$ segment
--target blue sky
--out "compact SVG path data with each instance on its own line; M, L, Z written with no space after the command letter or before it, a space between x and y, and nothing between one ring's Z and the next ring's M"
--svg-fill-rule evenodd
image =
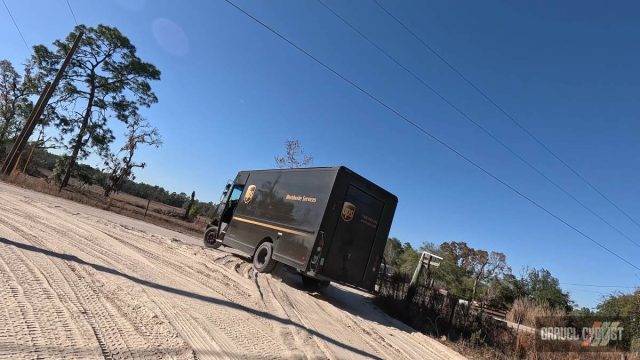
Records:
M200 199L216 200L224 184L241 169L270 168L287 138L299 138L318 166L346 165L400 197L391 235L411 243L465 241L474 247L504 252L516 274L525 266L550 268L580 305L592 306L610 289L572 286L571 283L634 286L640 277L629 267L420 134L221 0L192 2L150 1L70 1L80 22L92 25L100 23L118 26L138 47L139 55L162 69L162 81L153 85L161 101L145 114L163 133L164 147L139 153L149 166L138 174L138 179L181 192L196 191ZM611 4L581 1L556 3L429 1L381 2L555 151L636 219L640 218L639 158L640 60L638 6L632 2ZM316 1L239 1L235 2L502 178L608 247L639 265L640 249L628 242L520 162L351 31ZM606 219L640 243L640 230L540 148L368 0L350 2L326 0L328 4L444 95ZM29 45L48 44L70 32L74 23L64 0L27 2L6 0ZM21 64L29 54L4 10L0 8L0 56Z

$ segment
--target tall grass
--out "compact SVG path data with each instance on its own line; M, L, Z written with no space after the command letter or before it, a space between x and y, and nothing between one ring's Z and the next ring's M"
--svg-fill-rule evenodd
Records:
M554 317L561 318L567 315L567 314L564 310L550 307L548 304L544 303L540 304L528 298L520 298L515 300L510 310L507 312L506 319L514 323L521 324L531 327L536 327L536 318L547 317L547 318Z

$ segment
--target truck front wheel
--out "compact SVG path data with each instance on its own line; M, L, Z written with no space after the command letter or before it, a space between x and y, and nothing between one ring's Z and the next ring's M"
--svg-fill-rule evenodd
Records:
M274 268L277 262L272 258L273 250L273 246L271 242L265 241L257 248L253 257L253 266L256 271L260 273L270 273Z
M222 241L221 241L216 238L217 232L217 227L212 227L208 229L207 229L204 236L204 243L205 247L216 249L220 247L222 245Z

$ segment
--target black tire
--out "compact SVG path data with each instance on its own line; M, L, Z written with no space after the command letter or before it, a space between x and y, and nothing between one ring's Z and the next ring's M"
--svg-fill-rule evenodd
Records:
M222 245L222 241L221 241L216 238L217 230L219 230L215 227L210 227L212 228L207 229L204 235L204 243L205 247L210 248L216 249L220 247Z
M330 281L316 279L305 275L301 275L304 288L309 291L320 291L326 288L330 285Z
M257 248L254 254L253 259L253 266L256 271L260 273L268 273L272 272L275 267L277 263L272 257L273 251L273 246L271 242L265 241Z

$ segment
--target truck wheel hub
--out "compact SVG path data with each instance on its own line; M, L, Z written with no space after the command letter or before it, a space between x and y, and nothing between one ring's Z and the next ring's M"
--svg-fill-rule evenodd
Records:
M261 248L257 255L256 254L257 258L259 264L264 264L268 253L268 250L265 248Z

